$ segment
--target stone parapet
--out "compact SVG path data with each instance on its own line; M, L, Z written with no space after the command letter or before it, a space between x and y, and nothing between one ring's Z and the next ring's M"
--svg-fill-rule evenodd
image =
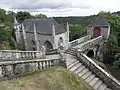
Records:
M13 60L23 60L36 59L41 59L45 58L45 53L42 51L25 51L11 50L0 50L0 61Z
M34 60L28 60L14 61L0 62L0 80L8 79L16 77L21 76L32 73L36 71L44 69L55 66L59 66L60 64L60 59L36 59Z
M81 50L77 52L77 57L80 62L81 62L88 68L97 76L107 85L114 90L120 90L120 82L116 79L110 74L103 69L98 65L91 59L84 54L83 54Z

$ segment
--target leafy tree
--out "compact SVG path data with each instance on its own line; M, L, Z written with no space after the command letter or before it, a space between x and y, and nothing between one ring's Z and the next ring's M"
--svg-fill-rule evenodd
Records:
M109 33L111 33L109 38L105 46L106 46L106 50L105 48L107 55L108 58L106 59L113 61L111 62L115 65L118 65L116 64L119 60L118 57L119 59L120 55L118 55L116 54L120 53L120 15L116 14L113 14L109 12L104 14L106 15L105 16L108 20L108 21L111 25L111 32ZM117 56L117 58L115 57Z
M16 12L18 13L16 14L18 22L21 23L26 19L32 18L32 15L28 12L18 11L20 12Z
M47 16L43 14L37 14L33 17L36 18L47 18Z

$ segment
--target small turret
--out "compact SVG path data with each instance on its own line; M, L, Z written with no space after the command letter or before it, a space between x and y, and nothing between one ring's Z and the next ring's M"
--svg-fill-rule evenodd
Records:
M52 36L55 36L55 27L53 22L52 25Z

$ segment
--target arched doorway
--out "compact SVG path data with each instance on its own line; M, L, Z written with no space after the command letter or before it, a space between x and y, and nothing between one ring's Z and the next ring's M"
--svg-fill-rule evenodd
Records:
M62 43L63 45L63 38L61 36L58 41L58 49Z
M52 44L48 41L45 41L44 46L46 47L46 51L47 50L53 49L53 48Z
M94 56L94 51L93 50L89 50L87 54L88 57L93 58Z
M96 38L100 36L101 34L101 29L99 27L95 27L94 30L93 34L93 38Z

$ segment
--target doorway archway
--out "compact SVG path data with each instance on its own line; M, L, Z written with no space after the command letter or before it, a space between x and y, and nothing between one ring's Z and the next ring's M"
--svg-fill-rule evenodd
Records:
M46 51L47 50L53 49L53 48L52 44L48 41L45 41L44 46L46 47Z
M94 30L93 34L93 38L96 38L100 36L101 34L101 29L99 27L95 27Z
M87 54L88 57L93 58L94 56L94 51L93 50L89 50Z
M63 45L63 38L61 36L58 41L58 48L62 43Z

